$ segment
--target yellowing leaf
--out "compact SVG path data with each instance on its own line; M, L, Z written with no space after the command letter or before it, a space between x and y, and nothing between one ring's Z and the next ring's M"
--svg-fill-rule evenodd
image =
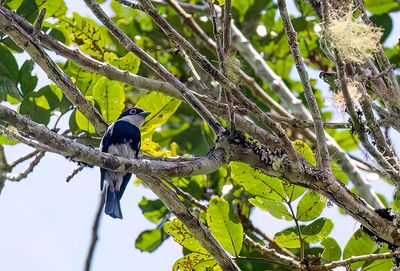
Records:
M129 71L130 72L134 74L138 72L140 64L140 59L132 53L128 52L125 56L120 58L115 54L111 52L106 52L104 55L104 61L105 61L120 69Z
M152 92L140 98L136 106L142 108L147 111L152 113L146 119L141 129L142 134L142 138L151 137L152 134L155 128L167 122L169 118L173 115L179 106L181 101L175 99L157 92Z
M297 141L292 142L293 147L310 163L313 165L316 165L316 162L315 157L310 147L305 143L300 140L295 140Z
M216 271L223 270L219 267L220 266L216 267L216 262L212 256L208 254L192 253L189 254L177 260L173 266L173 271Z
M105 34L103 29L94 21L88 18L80 16L79 14L74 12L72 18L69 18L65 16L61 17L59 24L64 27L69 34L70 41L79 46L80 46L81 50L99 59L103 58L106 43Z
M194 252L199 252L203 254L206 254L207 252L201 245L199 241L195 238L189 230L179 219L176 218L171 221L166 222L164 226L164 231L168 234L172 236L176 242L180 244L189 250L193 251Z

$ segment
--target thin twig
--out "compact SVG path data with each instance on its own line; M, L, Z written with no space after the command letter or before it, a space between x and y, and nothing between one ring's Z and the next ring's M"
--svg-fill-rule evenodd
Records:
M278 0L278 6L285 30L290 48L295 64L297 70L301 80L304 91L305 97L311 113L313 119L316 136L318 154L317 158L317 162L320 167L329 174L332 174L332 170L330 164L330 157L326 141L324 128L323 125L323 120L315 97L313 93L307 71L306 71L304 62L302 58L297 39L297 34L293 26L288 13L285 0Z
M374 254L355 256L353 256L349 258L342 260L338 261L334 261L330 263L323 265L320 267L311 268L311 270L319 271L319 270L323 271L324 270L331 270L337 267L342 266L347 266L353 263L354 263L362 261L371 261L371 262L376 260L389 259L393 258L394 254L400 254L398 253L386 252L388 253Z
M41 150L35 150L19 158L14 161L9 163L9 165L10 169L14 168L14 167L23 162L37 155L40 151Z
M40 13L37 19L35 27L32 33L32 36L36 41L38 33L42 32L41 31L43 21L45 17L46 11L46 10L47 9L43 8Z
M71 181L77 174L85 168L85 165L80 165L80 166L75 169L74 169L72 173L66 177L66 181L67 183Z
M103 207L105 203L106 191L105 189L100 195L100 199L95 218L92 228L92 231L91 240L90 244L85 263L85 271L90 271L93 259L93 257L96 246L98 239L98 230L103 212Z
M45 153L44 151L39 151L34 160L30 163L27 169L23 171L18 174L10 174L12 173L6 174L6 179L10 180L8 181L18 182L27 177L39 163L42 158L44 157Z

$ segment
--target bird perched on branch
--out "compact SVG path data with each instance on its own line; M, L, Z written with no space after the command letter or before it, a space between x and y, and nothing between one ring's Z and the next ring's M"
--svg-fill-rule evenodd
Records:
M133 108L123 112L119 117L117 121L111 124L108 128L101 141L100 146L102 152L106 152L110 154L118 155L127 158L138 157L141 141L141 135L140 128L144 122L145 119L151 112L145 112L140 108ZM120 205L120 200L131 177L132 173L121 173L108 170L101 168L101 178L100 187L103 192L104 182L105 180L107 184L107 188L105 208L105 214L112 216L110 217L122 219L123 218Z

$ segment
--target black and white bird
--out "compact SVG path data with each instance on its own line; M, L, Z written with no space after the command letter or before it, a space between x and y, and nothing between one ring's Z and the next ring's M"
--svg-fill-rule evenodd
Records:
M100 146L102 152L106 152L110 154L118 155L127 158L138 158L141 142L141 135L140 128L144 122L145 119L151 112L145 112L140 108L133 108L123 112L116 121L109 126L101 141ZM106 195L105 212L108 215L112 217L121 219L123 218L120 204L120 200L132 175L131 173L122 173L111 171L101 168L101 178L100 183L101 191L103 191L105 180L107 184L106 186L107 191Z

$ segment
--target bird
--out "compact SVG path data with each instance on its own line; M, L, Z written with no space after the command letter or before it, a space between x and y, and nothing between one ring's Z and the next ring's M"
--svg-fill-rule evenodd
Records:
M152 113L146 112L141 108L138 107L125 110L114 123L110 124L101 140L100 147L101 151L111 154L117 155L126 158L138 158L141 142L141 134L140 129L146 117ZM120 201L132 175L131 173L124 173L116 172L100 168L100 188L102 192L106 181L106 186L105 213L113 218L123 219L120 203Z

